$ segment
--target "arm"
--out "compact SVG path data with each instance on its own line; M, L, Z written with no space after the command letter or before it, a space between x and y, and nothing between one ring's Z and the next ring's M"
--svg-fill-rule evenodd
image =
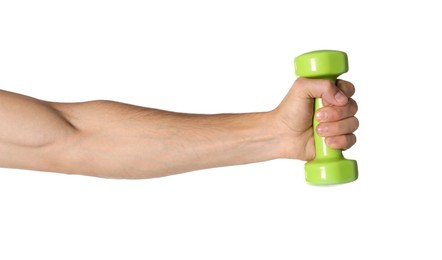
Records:
M298 92L309 87L306 83L312 80L297 80L291 91L278 108L270 112L241 114L198 115L175 113L109 101L95 101L80 103L58 103L48 102L0 90L0 117L3 122L0 126L0 167L79 174L110 178L149 178L208 168L249 163L281 158L310 159L314 157L313 140L311 125L312 112L310 95L322 95L325 100L338 89L325 81L317 81L316 87L303 92ZM335 148L348 148L356 141L343 136L351 135L357 125L347 129L333 130L330 138L338 138ZM347 98L344 103L340 104L341 112L335 112L339 118L334 124L350 124L341 122L353 117L350 103ZM295 122L301 122L301 127L291 121L296 116ZM296 109L301 109L305 111L296 115ZM351 91L343 90L348 96L352 95ZM338 105L335 101L330 99L331 104Z

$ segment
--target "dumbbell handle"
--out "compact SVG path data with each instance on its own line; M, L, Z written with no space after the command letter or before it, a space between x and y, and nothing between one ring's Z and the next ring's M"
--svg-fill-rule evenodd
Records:
M340 158L343 158L342 151L340 150L331 148L327 146L325 142L325 138L318 135L316 130L319 123L314 116L313 121L314 138L315 144L316 158L314 159L321 160L328 160ZM314 102L314 107L315 115L317 110L323 107L322 99L320 98L316 98ZM335 78L329 77L324 77L321 79L327 79L336 82L336 76Z

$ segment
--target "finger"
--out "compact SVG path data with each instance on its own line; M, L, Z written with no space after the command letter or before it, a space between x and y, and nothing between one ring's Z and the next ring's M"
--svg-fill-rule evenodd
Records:
M353 134L346 134L348 135L343 135L330 137L326 137L325 140L326 145L334 149L340 149L345 150L350 148L356 143L357 139L355 135Z
M336 84L337 88L343 92L345 96L349 98L354 95L355 91L355 89L354 85L350 82L344 80L338 79L337 81L336 79ZM326 101L324 101L323 104L324 106L328 106L333 105Z
M304 98L322 98L325 103L333 105L341 106L345 105L348 101L348 97L346 96L344 92L334 85L332 81L328 80L320 79L314 79L298 78L296 86L298 86L297 91L299 97Z
M336 86L349 98L354 95L355 91L355 89L354 85L350 82L344 80L338 79L336 82Z
M316 128L316 132L321 136L325 137L343 135L352 133L357 130L359 126L359 122L357 118L355 117L351 117L339 121L333 122L328 122L320 123Z
M321 108L317 110L315 115L318 122L330 122L337 121L354 116L356 113L358 109L357 103L352 99L350 98L348 102L345 106L326 106Z

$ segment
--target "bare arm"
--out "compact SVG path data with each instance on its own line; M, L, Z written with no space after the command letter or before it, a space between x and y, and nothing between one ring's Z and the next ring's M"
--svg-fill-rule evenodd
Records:
M307 125L298 129L298 125L286 120L292 120L289 115L304 107L293 106L292 103L310 107L311 98L295 101L303 95L322 95L318 89L314 94L296 91L305 88L302 83L296 83L291 92L276 110L262 113L205 115L182 114L135 106L111 101L95 101L80 103L52 103L0 90L0 167L79 174L110 178L149 178L208 168L249 163L281 158L310 159L314 157L311 125L312 109L305 115L297 115L295 120ZM351 102L344 102L334 125L351 125L345 129L333 130L331 135L341 140L334 145L339 148L348 148L356 142L348 137L358 126L344 121L354 117ZM323 91L336 92L337 88L331 88L323 82ZM343 90L348 96L352 95L351 91ZM301 85L295 89L296 84Z

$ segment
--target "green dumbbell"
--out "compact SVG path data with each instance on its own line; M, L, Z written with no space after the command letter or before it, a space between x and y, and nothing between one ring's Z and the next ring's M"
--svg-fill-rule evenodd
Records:
M313 123L315 146L316 156L314 160L310 161L305 164L305 177L307 182L314 185L329 185L346 183L356 180L358 177L357 161L353 160L349 160L344 158L341 150L332 149L326 146L324 138L319 136L316 132L316 128L319 123L313 117ZM306 53L295 58L295 75L302 77L309 78L326 79L335 82L338 76L348 71L348 63L347 54L341 51L325 50L320 50ZM324 106L321 98L315 98L315 111Z

